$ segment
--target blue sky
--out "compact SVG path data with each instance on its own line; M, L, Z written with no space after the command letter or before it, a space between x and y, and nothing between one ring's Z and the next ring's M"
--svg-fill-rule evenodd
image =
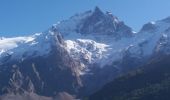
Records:
M110 11L120 19L135 30L138 31L142 26L144 24L150 21L153 21L161 19L170 16L169 10L170 8L170 0L0 0L0 36L4 36L21 35L30 34L43 31L49 28L52 24L56 23L61 20L66 19L67 19L74 14L83 12L87 10L94 9L95 6L99 6L103 11Z

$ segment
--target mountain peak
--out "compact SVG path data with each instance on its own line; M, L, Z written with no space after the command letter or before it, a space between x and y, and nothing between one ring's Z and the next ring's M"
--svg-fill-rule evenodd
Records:
M157 29L156 28L155 22L150 22L146 24L142 27L141 31L143 32L144 31L150 31L148 32L152 31L152 32Z
M122 34L128 34L129 37L129 34L132 34L132 32L131 28L126 25L110 12L103 12L97 5L94 10L89 12L90 11L76 15L65 21L62 21L59 25L58 23L55 27L58 31L64 35L63 37L69 36L70 32L74 33L78 33L86 35L92 34L109 35L107 34L114 35L116 39L116 37L119 37L126 36Z
M97 12L102 12L100 8L97 6L96 6L94 11Z
M105 15L104 14L101 9L97 6L96 6L94 10L93 15L101 16Z

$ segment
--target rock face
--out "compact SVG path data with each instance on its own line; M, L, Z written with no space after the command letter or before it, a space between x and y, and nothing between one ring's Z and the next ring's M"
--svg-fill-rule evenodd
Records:
M65 36L66 35L76 33L84 35L91 35L89 34L96 35L113 35L114 38L130 37L134 35L131 28L124 24L124 22L120 21L117 17L113 15L109 12L104 13L97 7L93 10L95 11L88 11L84 13L75 15L76 16L72 16L69 20L65 20L58 23L59 24L54 25L55 28Z
M82 20L85 21L78 26L81 26L78 32L78 33L87 34L97 34L95 35L100 34L112 34L116 37L122 37L122 35L127 36L131 36L132 34L131 28L130 28L124 24L125 23L119 21L118 18L109 13L104 14L97 6L94 11L91 15L84 19Z
M5 63L4 63L0 66L1 70L0 75L0 83L1 83L0 87L3 91L0 91L1 94L6 93L23 93L26 91L30 93L35 93L46 96L52 96L56 95L56 93L64 91L75 94L77 93L77 89L81 87L82 85L78 72L79 64L72 59L64 48L63 46L62 37L61 37L56 33L53 37L51 41L55 42L51 44L51 49L48 55L44 56L38 56L30 57L26 59L19 61L11 59L12 60Z
M144 25L140 32L137 33L133 32L131 28L126 25L116 17L109 12L103 13L97 6L94 11L88 11L84 13L73 16L70 19L62 21L54 25L46 31L41 33L37 33L31 36L25 37L2 38L0 41L0 94L2 95L7 93L12 94L22 94L29 93L51 97L55 97L59 92L61 96L66 95L69 97L72 95L76 95L82 97L90 94L98 90L104 85L109 82L113 80L118 76L136 68L140 65L144 65L147 61L160 54L168 55L170 51L169 46L170 23L168 18L154 22L149 23Z

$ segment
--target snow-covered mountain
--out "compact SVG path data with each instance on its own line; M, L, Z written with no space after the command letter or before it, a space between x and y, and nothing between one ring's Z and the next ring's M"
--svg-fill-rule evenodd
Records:
M44 32L35 34L31 36L20 37L6 38L2 37L0 40L0 79L5 79L2 77L7 77L5 83L4 81L2 85L0 82L0 88L6 87L9 91L11 80L18 82L16 78L15 80L16 73L21 73L19 79L22 83L16 88L21 88L25 90L28 86L21 77L25 78L28 77L30 81L34 81L32 83L35 88L34 91L36 93L47 96L55 95L56 93L65 91L73 94L77 94L81 91L80 95L85 95L98 89L106 83L112 80L117 76L123 72L128 70L133 69L133 66L138 66L144 63L155 55L160 54L170 54L170 17L165 19L145 24L139 32L135 32L116 17L109 12L104 13L97 7L92 11L88 11L84 13L77 14L71 17L70 19L59 22ZM58 84L55 88L55 83ZM5 93L2 90L0 93ZM53 78L51 80L48 78ZM14 82L12 86L16 83ZM65 80L61 78L65 78Z

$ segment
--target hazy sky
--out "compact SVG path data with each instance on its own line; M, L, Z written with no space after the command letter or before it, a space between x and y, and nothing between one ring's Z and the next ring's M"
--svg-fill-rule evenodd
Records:
M83 12L87 10L94 9L95 6L99 6L103 11L110 11L120 19L135 30L138 31L142 26L144 24L150 21L158 20L166 17L170 16L170 0L0 0L0 36L5 35L5 36L29 34L43 31L49 28L52 24L56 23L61 20L66 19L67 19L74 14Z

